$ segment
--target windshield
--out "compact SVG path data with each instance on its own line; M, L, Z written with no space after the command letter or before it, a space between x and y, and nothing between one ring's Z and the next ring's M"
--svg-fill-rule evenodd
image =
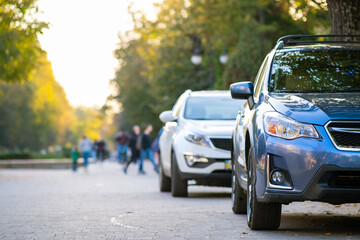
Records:
M239 110L242 110L243 101L235 100L230 98L208 97L191 97L187 99L184 115L184 118L194 120L235 120Z
M360 50L320 50L315 51L304 51L282 52L276 54L273 65L270 84L270 92L335 92L360 91Z

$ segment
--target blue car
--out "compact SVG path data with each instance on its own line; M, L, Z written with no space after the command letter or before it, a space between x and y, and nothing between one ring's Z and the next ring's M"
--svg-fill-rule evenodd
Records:
M243 112L238 114L232 138L232 192L233 212L237 214L247 214L248 225L252 230L277 229L281 221L281 206L296 201L319 201L333 204L360 203L360 36L341 36L337 35L307 36L295 35L280 38L275 47L266 57L261 66L254 82L238 82L229 86L233 99L246 99Z

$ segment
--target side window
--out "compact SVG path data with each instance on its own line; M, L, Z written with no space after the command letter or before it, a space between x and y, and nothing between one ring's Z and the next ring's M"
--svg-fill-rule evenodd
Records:
M254 87L254 99L256 103L259 99L260 92L261 92L264 81L264 78L267 68L268 57L266 57L257 75L257 76Z

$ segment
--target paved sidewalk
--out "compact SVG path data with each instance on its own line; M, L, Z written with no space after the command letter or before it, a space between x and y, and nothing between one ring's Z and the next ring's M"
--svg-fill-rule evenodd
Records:
M342 205L338 207L319 203L298 203L285 206L281 225L279 231L250 231L246 224L246 216L233 214L231 210L230 188L215 188L194 186L190 187L190 196L186 198L174 198L168 193L159 193L157 175L147 161L145 165L146 175L137 175L137 165L130 165L128 174L124 175L120 164L109 162L102 164L91 164L88 173L81 168L75 174L69 170L22 170L0 169L0 239L225 239L274 239L278 240L299 239L360 239L360 232L359 205L355 204Z

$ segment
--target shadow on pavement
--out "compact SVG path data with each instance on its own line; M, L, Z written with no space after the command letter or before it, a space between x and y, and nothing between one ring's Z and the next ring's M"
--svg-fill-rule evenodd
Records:
M222 193L216 192L189 192L188 194L188 198L209 198L214 199L219 198L217 199L225 198L229 198L231 197L231 193L225 193L227 192Z

